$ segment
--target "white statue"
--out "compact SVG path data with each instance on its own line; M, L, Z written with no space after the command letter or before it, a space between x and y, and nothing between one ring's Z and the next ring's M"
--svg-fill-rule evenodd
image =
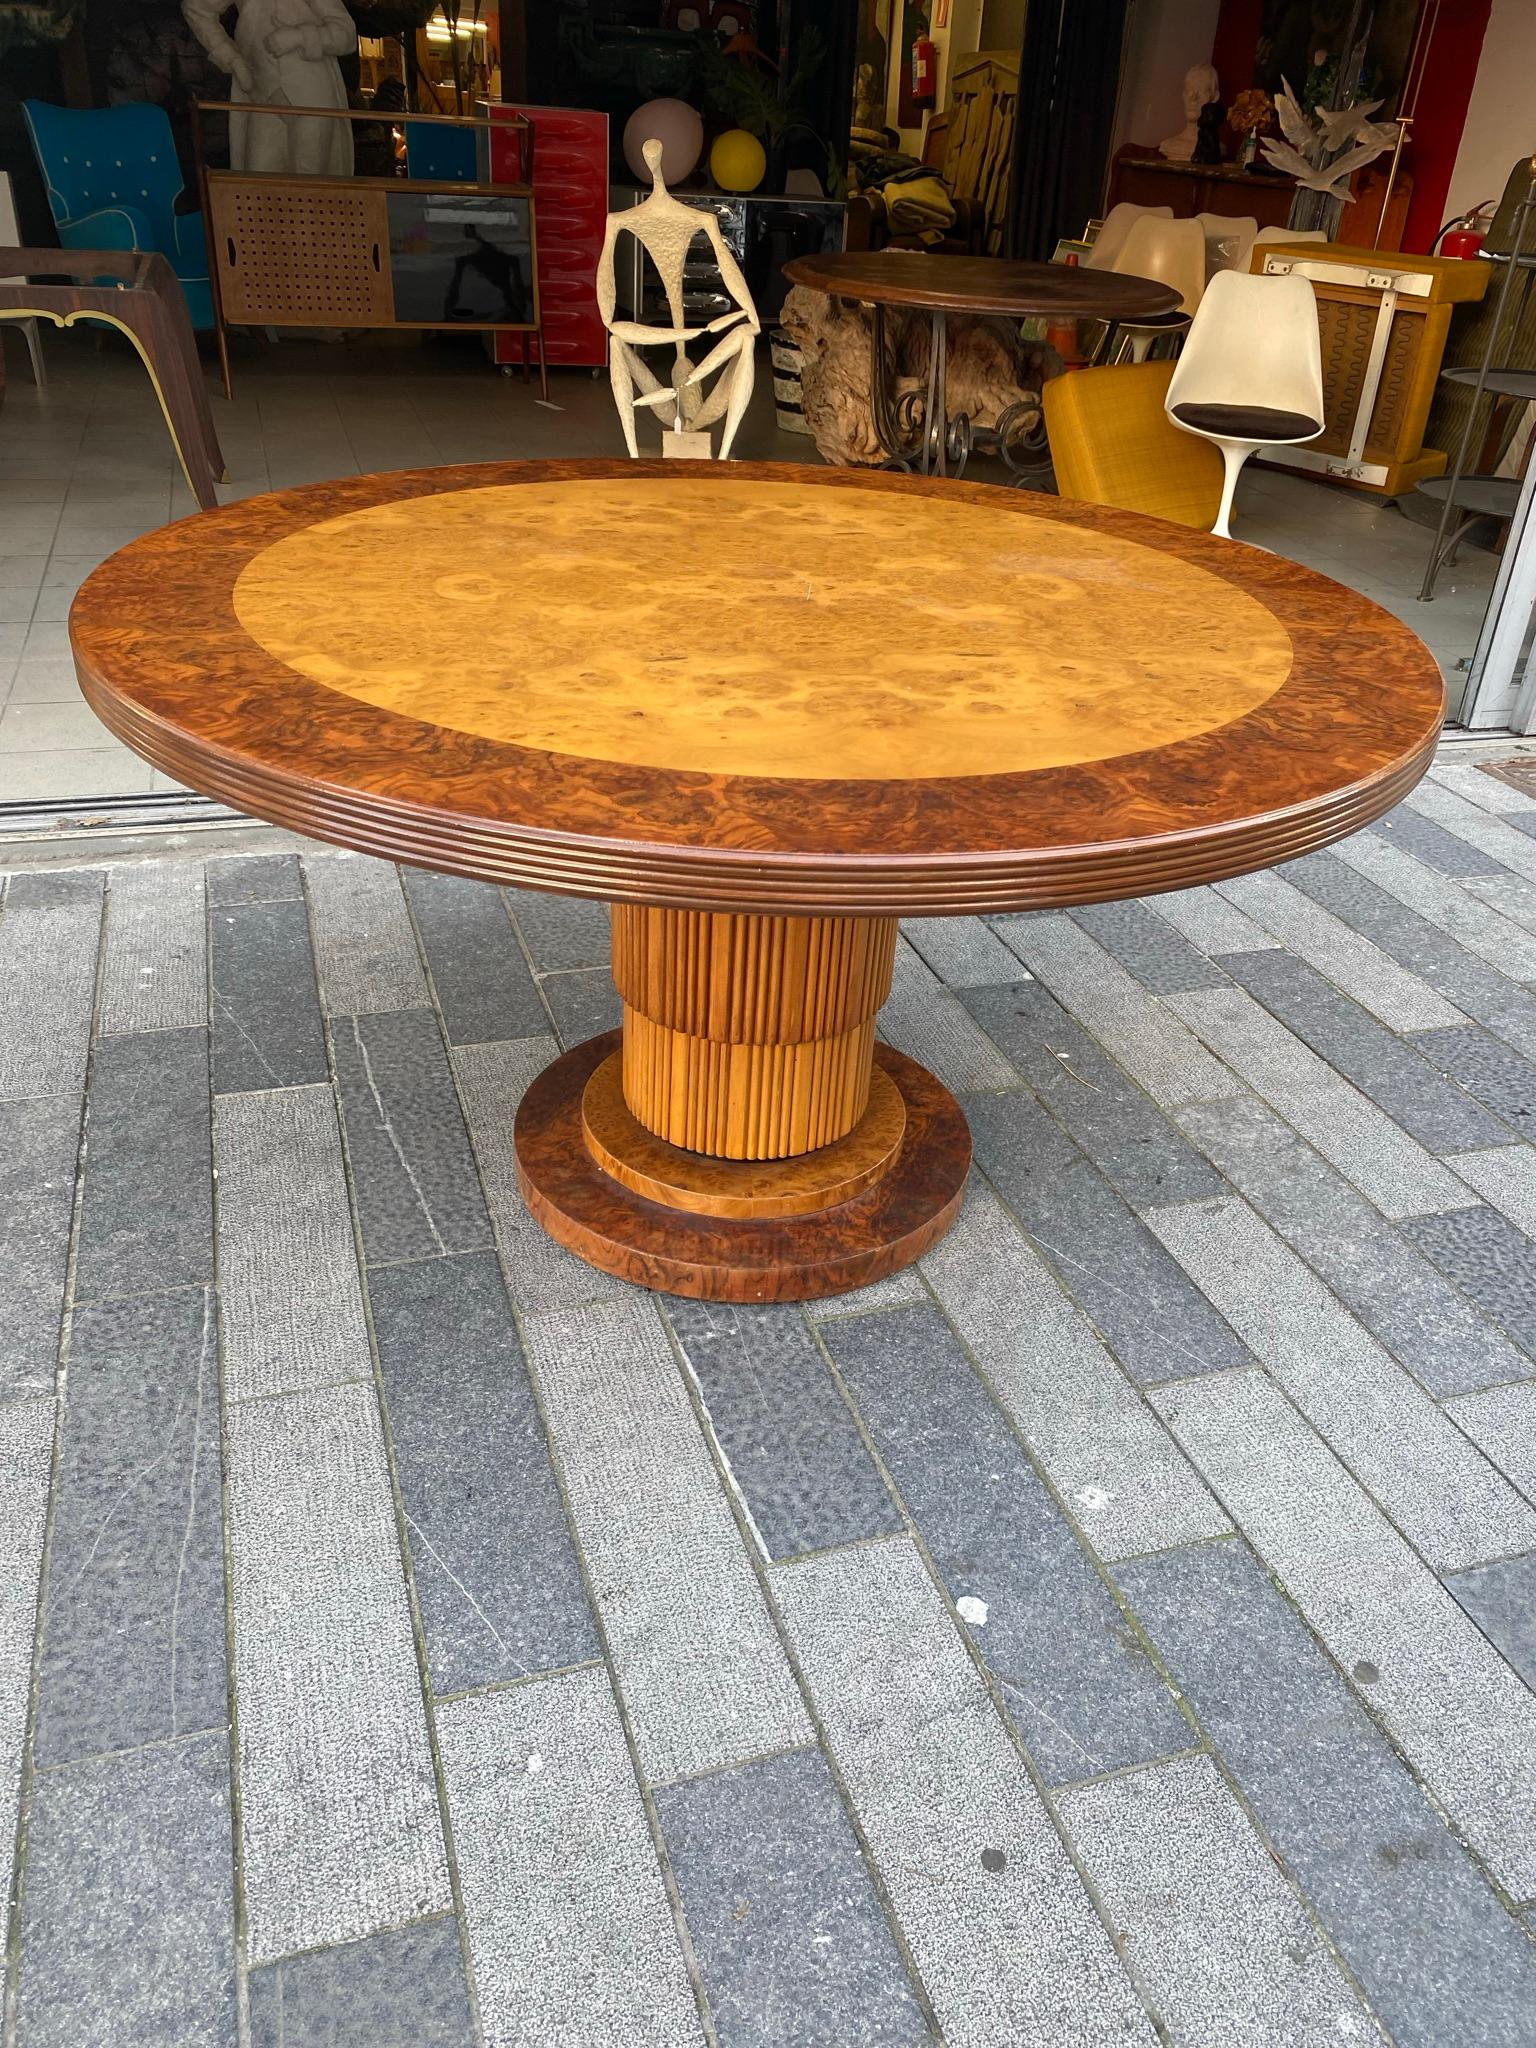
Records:
M1199 117L1205 105L1219 98L1220 88L1218 74L1213 66L1207 63L1194 65L1185 73L1182 92L1182 104L1186 124L1179 134L1163 141L1159 146L1160 153L1171 161L1187 162L1192 158L1199 134Z
M215 64L231 75L231 100L263 105L346 109L348 101L337 59L357 48L356 28L341 0L238 0L238 16L232 39L221 24L229 0L182 0L182 15ZM234 112L230 118L230 159L233 170L313 176L347 176L353 172L352 124L346 120Z
M707 427L724 417L719 459L726 460L752 392L755 374L754 347L761 325L743 275L725 243L715 213L683 204L669 194L661 175L662 143L650 138L643 145L643 158L653 177L653 191L639 206L609 215L597 276L600 314L610 334L610 378L630 457L638 456L635 413L641 408L653 410L677 437L698 434L686 452L709 456ZM615 249L620 232L632 233L651 257L663 283L673 324L665 329L616 318ZM705 235L734 309L699 328L684 325L683 276L689 245L697 234ZM668 382L663 385L636 351L647 346L672 346L673 358ZM730 329L695 368L687 354L687 341ZM711 391L702 388L710 376L717 378Z

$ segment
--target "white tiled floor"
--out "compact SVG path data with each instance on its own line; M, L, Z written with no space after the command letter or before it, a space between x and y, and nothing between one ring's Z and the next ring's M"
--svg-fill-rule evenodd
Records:
M97 562L145 530L196 509L176 464L147 379L126 349L81 334L46 338L50 383L39 393L14 354L0 421L0 804L124 796L176 787L111 739L80 700L64 625L74 591ZM623 454L606 378L579 370L551 375L552 409L535 403L536 387L496 375L472 347L404 344L237 343L235 402L212 401L233 497L373 470L499 458ZM1409 621L1449 671L1471 651L1493 574L1492 558L1474 551L1444 577L1433 605L1415 601L1431 536L1391 507L1290 475L1250 470L1239 492L1240 534L1357 587ZM762 375L738 452L760 458L815 459L808 441L776 432L768 379Z

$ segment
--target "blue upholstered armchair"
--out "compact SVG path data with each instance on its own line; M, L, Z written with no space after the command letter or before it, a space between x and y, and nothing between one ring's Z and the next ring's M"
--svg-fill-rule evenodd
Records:
M28 99L24 111L62 245L67 249L158 251L166 256L181 282L194 329L212 328L214 320L202 213L174 211L184 186L166 111L153 104L130 104L96 110L69 109Z

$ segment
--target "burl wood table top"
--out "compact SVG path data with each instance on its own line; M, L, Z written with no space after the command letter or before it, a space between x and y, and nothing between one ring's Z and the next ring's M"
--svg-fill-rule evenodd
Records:
M85 696L120 738L180 780L258 816L342 845L443 870L596 898L711 909L896 915L1069 904L1185 886L1289 858L1352 832L1398 800L1428 765L1444 708L1439 668L1407 627L1360 595L1279 557L1136 515L964 482L791 465L588 462L469 466L347 479L240 502L145 535L95 570L77 597L70 625Z
M866 303L893 305L939 311L1005 315L1017 318L1044 313L1117 321L1150 318L1176 309L1181 295L1160 281L1067 264L1023 262L991 257L935 256L908 250L830 251L794 258L783 267L791 283Z

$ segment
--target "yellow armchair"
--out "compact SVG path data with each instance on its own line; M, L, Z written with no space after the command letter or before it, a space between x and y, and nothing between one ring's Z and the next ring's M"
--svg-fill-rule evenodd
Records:
M1063 497L1116 506L1209 531L1220 509L1224 471L1217 447L1180 430L1170 422L1163 407L1175 362L1159 360L1070 371L1045 383L1043 395L1044 415L1058 489Z

